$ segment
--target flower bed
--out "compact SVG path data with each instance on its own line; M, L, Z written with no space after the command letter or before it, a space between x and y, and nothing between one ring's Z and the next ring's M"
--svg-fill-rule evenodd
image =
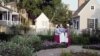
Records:
M90 49L100 50L100 44L96 44L98 45L89 45L83 46L83 48Z
M67 48L67 43L62 43L60 44L55 42L49 41L44 41L40 44L42 45L40 45L35 48L35 52L36 51L47 49L60 48Z

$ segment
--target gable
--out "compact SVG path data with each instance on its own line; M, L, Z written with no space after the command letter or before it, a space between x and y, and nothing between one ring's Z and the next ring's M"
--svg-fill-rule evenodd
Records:
M88 4L89 0L87 1L80 6L75 12L73 15L74 16L78 16L79 12Z
M91 17L95 12L98 7L97 1L95 0L91 0L84 6L83 10L82 8L81 11L77 14L80 15L81 15L85 17Z
M7 7L0 5L0 11L13 11Z
M43 13L41 13L39 17L36 18L36 21L49 21L48 17Z

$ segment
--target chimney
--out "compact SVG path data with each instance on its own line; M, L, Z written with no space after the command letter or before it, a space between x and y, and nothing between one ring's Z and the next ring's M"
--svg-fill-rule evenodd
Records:
M78 8L84 3L85 3L86 0L78 0Z

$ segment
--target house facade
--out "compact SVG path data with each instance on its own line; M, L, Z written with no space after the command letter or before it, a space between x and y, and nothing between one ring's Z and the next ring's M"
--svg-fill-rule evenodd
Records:
M47 16L43 13L41 13L40 16L35 19L35 26L36 32L40 34L40 33L47 34L47 32L49 29L49 20Z
M0 32L6 32L8 27L9 27L13 25L17 25L21 24L19 17L19 13L18 13L9 7L8 6L2 5L2 2L0 5Z
M74 32L79 33L83 32L81 31L88 28L89 29L96 29L96 28L100 29L100 6L96 0L83 0L85 1L81 0L83 1L79 0L78 1L79 4L78 5L79 7L78 8L73 15L73 21L72 19L73 24L72 28L74 29Z

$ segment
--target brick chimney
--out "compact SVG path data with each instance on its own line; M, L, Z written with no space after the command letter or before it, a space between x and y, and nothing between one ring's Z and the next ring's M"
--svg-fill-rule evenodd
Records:
M86 0L78 0L78 7L79 7L84 3L85 3Z

